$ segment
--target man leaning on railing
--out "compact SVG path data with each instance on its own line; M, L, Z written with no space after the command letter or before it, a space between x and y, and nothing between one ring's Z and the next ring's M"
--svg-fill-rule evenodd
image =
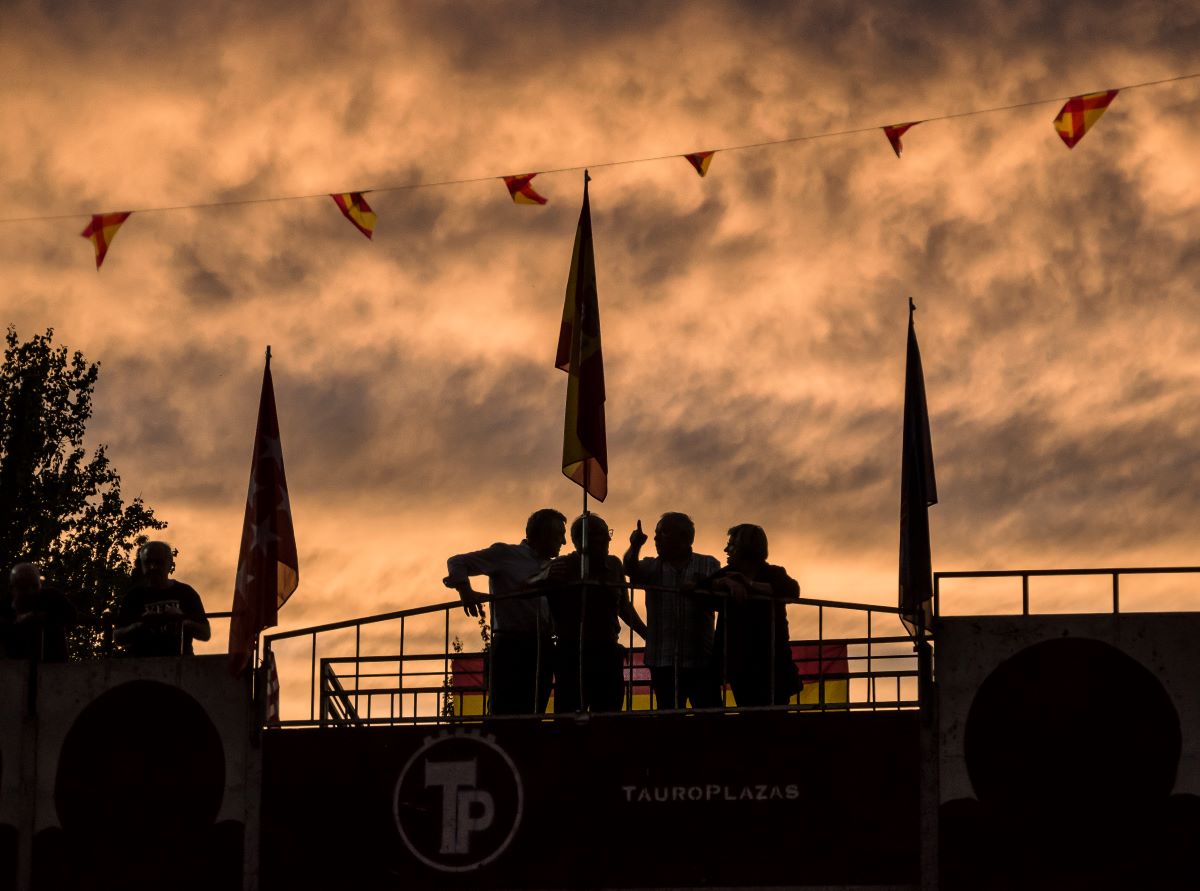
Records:
M0 597L0 658L27 659L50 662L62 662L67 660L66 631L75 624L76 619L74 607L63 593L48 585L44 585L39 567L35 563L23 562L15 565L9 575L9 597Z
M453 556L447 559L448 574L443 581L444 586L458 591L467 615L480 617L482 596L471 588L471 576L487 576L492 602L492 632L489 662L490 710L492 714L545 713L552 685L552 625L545 597L506 596L528 587L528 580L559 554L565 542L566 517L555 509L545 508L535 512L527 519L525 539L519 544L496 543L485 549Z
M175 568L173 550L167 542L153 541L142 546L138 552L143 574L123 597L118 610L114 640L123 646L127 654L134 656L176 656L193 654L193 640L206 641L211 637L211 629L199 594L189 585L170 578L170 574Z
M726 567L699 584L699 588L711 591L718 614L715 645L715 657L739 707L786 704L802 687L790 648L786 601L799 597L799 584L781 567L767 563L768 543L765 531L757 525L741 524L728 529L729 538L725 551L728 557Z

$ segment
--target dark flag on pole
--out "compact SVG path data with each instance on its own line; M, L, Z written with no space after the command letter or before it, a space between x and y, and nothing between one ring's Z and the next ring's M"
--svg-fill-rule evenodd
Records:
M283 463L268 346L252 459L247 500L232 610L229 643L229 666L232 674L239 677L252 662L260 631L277 623L278 610L298 586L298 557Z
M916 635L919 629L930 629L932 617L932 568L928 508L938 502L928 412L922 366L914 324L915 306L910 298L905 385L900 516L899 583L899 606L902 620L910 633Z
M607 496L607 456L605 418L605 394L600 326L588 189L588 176L585 171L584 196L574 246L565 299L555 366L569 374L565 416L562 472L600 502Z

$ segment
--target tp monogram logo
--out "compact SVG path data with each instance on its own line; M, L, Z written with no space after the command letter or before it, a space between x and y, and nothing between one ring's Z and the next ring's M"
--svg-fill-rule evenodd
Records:
M523 790L519 775L509 756L491 737L466 732L430 738L405 764L395 787L394 816L400 835L411 852L424 863L440 871L455 872L474 870L492 861L506 849L519 827L523 806Z

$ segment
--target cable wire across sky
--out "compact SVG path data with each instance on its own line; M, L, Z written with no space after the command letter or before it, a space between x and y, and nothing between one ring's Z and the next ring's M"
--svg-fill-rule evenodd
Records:
M943 113L926 117L845 129L790 136L782 138L692 150L707 153L722 153L787 145L796 143L847 136L882 130L890 126L922 124L1008 111L1066 101L1085 94L1059 96L964 111ZM344 189L307 194L287 195L135 208L125 212L142 214L251 205L327 198L335 194L375 194L471 184L501 180L515 171L503 173L363 188L354 190ZM569 165L536 170L537 176L653 162L687 157L689 152L678 151L657 155ZM57 221L91 216L94 210L7 218L0 218L0 224ZM1108 88L1113 93L1200 78L1199 72Z

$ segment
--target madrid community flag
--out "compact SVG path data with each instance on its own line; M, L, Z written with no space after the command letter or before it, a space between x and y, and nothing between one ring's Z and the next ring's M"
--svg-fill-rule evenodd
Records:
M531 180L538 175L536 172L522 175L504 176L503 179L514 203L543 205L547 203L547 199L535 191L531 185Z
M596 278L588 189L588 176L585 171L584 197L575 239L565 298L556 358L556 367L569 373L564 429L562 472L600 502L606 498L608 469L605 421L605 392Z
M101 267L111 243L120 227L133 212L116 212L110 213L93 215L90 222L81 235L94 243L97 271Z
M900 158L903 151L902 136L912 127L921 122L914 121L902 124L892 125L883 127L884 132L897 157Z
M247 500L235 586L229 637L229 666L232 674L239 677L252 662L260 631L277 623L278 610L298 587L298 557L283 462L268 348L254 442Z
M899 602L901 620L912 634L919 628L929 629L932 623L932 566L928 508L938 502L928 412L921 359L914 324L915 306L910 298L903 420L902 469L900 511Z
M705 176L708 170L715 151L707 151L683 155L685 159L692 165L701 177Z
M1117 95L1118 90L1108 90L1100 92L1071 97L1063 106L1054 121L1054 126L1058 134L1068 148L1073 148L1099 119Z
M333 194L331 196L345 217L368 239L372 238L377 219L376 215L366 201L361 192Z

